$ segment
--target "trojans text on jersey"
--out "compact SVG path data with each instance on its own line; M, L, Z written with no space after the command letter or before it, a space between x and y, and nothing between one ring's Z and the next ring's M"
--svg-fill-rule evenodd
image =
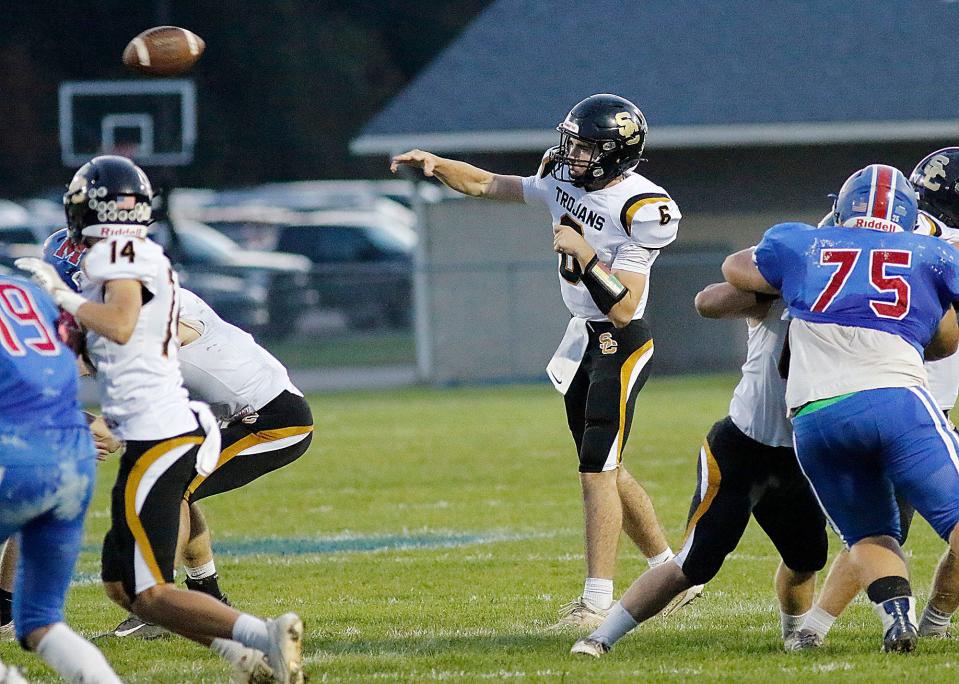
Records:
M599 231L602 231L605 221L605 217L597 213L578 203L574 197L570 195L557 185L556 190L555 201L563 207L572 217L576 219L582 224L587 225Z

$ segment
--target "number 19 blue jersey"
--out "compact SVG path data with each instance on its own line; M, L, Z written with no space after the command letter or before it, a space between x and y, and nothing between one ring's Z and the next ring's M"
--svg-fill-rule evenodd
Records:
M906 232L882 232L866 228L832 227L817 228L801 223L783 223L769 229L755 251L755 262L764 278L780 291L791 315L805 321L874 329L900 336L921 353L934 334L943 315L952 302L959 301L959 255L954 248L937 238Z
M58 308L38 286L23 278L0 276L0 431L14 430L21 432L33 429L83 427L86 422L79 410L77 395L77 374L75 357L60 341L57 334Z

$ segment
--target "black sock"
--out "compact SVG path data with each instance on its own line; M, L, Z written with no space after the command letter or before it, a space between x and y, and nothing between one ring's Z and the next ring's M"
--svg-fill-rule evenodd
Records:
M909 582L906 578L899 576L887 576L876 580L867 587L867 593L869 600L876 604L880 604L890 599L901 597L907 597L912 595L911 587Z
M12 592L0 589L0 625L7 625L12 619L12 600L13 596Z
M224 597L218 585L218 576L215 572L213 575L200 579L196 579L186 578L186 585L188 589L201 592L209 595L218 600L223 601Z

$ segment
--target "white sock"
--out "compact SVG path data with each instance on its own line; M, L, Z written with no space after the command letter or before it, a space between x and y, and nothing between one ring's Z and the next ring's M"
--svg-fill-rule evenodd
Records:
M251 615L245 614L241 614L234 624L232 632L233 639L246 646L252 647L265 653L269 652L270 642L266 622L261 619Z
M833 624L837 618L833 616L819 606L815 604L812 609L805 615L801 628L812 631L822 638L825 639Z
M625 610L620 602L616 602L610 609L609 613L605 620L589 637L601 642L610 647L638 625L637 621Z
M790 615L780 611L781 629L783 639L785 639L790 633L795 632L802 628L804 619L808 616L810 611L800 615Z
M231 663L237 663L248 647L236 641L230 639L216 638L211 642L210 649L225 660Z
M186 575L193 580L200 580L215 575L216 573L215 563L212 559L210 562L194 567L185 566Z
M934 608L931 604L927 604L922 613L918 627L920 636L925 636L942 635L946 633L951 621L952 613L947 613Z
M583 598L590 602L594 607L604 610L608 609L613 603L613 580L609 579L591 578L587 578L584 585Z
M674 557L674 553L670 547L667 547L666 550L652 557L647 558L647 561L649 568L653 568L670 560Z
M36 651L39 657L59 674L69 684L122 684L100 651L90 643L74 632L65 623L55 623L39 642Z

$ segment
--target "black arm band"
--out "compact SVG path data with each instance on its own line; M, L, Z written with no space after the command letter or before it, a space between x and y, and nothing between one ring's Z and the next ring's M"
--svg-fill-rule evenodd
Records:
M599 309L605 314L609 313L613 306L625 297L629 292L628 288L599 261L597 256L594 256L583 270L582 281Z
M779 295L755 292L756 303L764 303L773 301L779 298L781 296Z

